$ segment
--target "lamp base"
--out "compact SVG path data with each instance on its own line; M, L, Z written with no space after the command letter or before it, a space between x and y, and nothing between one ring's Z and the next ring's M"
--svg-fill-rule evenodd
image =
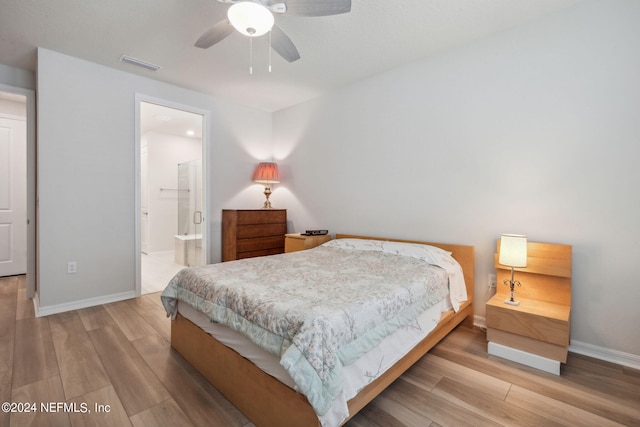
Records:
M264 203L262 208L265 209L271 209L272 207L271 203L269 199L269 198L272 193L272 192L269 185L267 184L265 187L264 194L266 198L266 200Z
M510 305L517 306L521 303L520 302L516 300L506 299L504 302L504 303Z

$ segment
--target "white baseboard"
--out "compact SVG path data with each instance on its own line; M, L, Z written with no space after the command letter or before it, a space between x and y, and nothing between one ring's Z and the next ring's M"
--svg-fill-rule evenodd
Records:
M578 341L572 339L568 348L568 351L597 359L606 361L640 370L640 356L590 344ZM482 329L486 329L486 317L476 315L474 318L474 325Z
M572 340L568 349L571 352L587 356L625 366L640 370L640 356L606 348L574 340Z
M482 316L474 315L474 326L486 331L486 318Z
M129 299L135 298L136 294L134 290L105 296L92 298L55 305L45 306L40 306L39 297L37 292L33 299L36 318L45 316L94 306Z

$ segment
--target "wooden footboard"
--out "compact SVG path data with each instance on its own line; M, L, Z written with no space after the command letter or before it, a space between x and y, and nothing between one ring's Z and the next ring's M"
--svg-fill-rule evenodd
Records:
M382 375L362 390L353 398L348 403L350 418L352 417L372 400L416 362L421 358L443 338L457 326L467 318L473 318L473 307L471 303L467 302L461 306L459 311L455 313L451 310L443 314L440 322L436 328L421 342Z
M298 427L319 425L318 418L305 397L255 366L252 362L225 346L184 317L180 315L172 322L171 333L171 345L257 426ZM463 268L469 297L469 301L462 304L459 311L455 313L451 310L443 314L438 325L428 336L381 376L366 387L356 396L348 402L350 418L372 400L459 324L466 319L471 323L473 315L473 246L430 244L451 251ZM360 237L340 235L338 237Z
M319 425L318 418L305 397L258 368L250 361L224 345L190 321L178 314L171 327L171 345L244 414L257 426L277 426L290 427Z

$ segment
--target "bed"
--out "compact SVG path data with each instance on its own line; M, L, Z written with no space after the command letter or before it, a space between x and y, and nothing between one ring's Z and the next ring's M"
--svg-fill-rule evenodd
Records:
M184 270L177 274L163 293L162 300L168 314L172 316L171 345L257 426L336 426L346 422L460 323L465 320L472 325L474 248L469 246L387 239L337 234L336 239L311 250ZM341 292L330 296L330 303L322 302L328 281ZM338 270L333 277L327 262ZM374 282L384 275L385 284ZM366 288L366 297L357 293ZM437 283L444 281L446 290Z

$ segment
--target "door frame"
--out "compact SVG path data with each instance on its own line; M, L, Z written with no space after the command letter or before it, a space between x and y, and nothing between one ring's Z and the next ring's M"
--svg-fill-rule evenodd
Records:
M136 296L141 296L141 222L140 218L141 212L140 206L141 196L141 133L140 103L145 102L197 114L203 116L202 141L202 176L203 182L202 186L204 218L202 233L202 254L205 264L210 263L209 239L209 229L208 224L210 217L211 196L209 189L210 176L211 176L209 155L210 151L210 130L211 116L210 111L139 93L135 93L135 151L134 155L135 163L135 225L134 229L135 245L135 288Z
M28 299L34 298L39 285L38 271L37 266L37 226L38 220L37 203L38 197L37 192L36 169L37 162L36 159L37 154L36 145L36 112L35 91L28 89L2 84L0 84L0 91L10 93L26 96L26 171L27 175L26 179L27 203L27 258L26 295Z

